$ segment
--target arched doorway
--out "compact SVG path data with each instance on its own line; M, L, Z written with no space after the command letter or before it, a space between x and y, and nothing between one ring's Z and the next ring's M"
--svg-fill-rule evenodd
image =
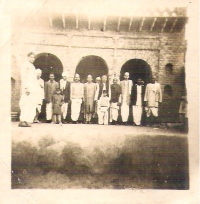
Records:
M130 76L130 80L133 80L131 81L136 82L137 78L140 77L145 83L146 84L150 81L151 75L152 75L150 66L149 65L147 62L141 59L130 59L122 66L120 74L120 80L123 80L123 77L125 72L129 72Z
M42 53L37 55L35 60L34 63L33 63L36 68L40 68L42 71L42 75L41 77L45 82L49 80L49 75L50 73L54 73L55 75L55 80L58 81L62 78L63 66L60 60L55 55L48 53Z
M81 82L86 82L87 75L92 75L94 81L97 76L107 75L108 73L108 68L106 63L104 59L98 56L91 55L89 56L83 57L78 64L76 68L76 73L80 74Z

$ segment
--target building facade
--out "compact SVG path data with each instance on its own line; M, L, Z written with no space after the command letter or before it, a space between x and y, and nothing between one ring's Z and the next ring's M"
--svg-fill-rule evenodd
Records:
M160 115L163 122L174 122L178 121L178 112L181 96L185 94L185 81L184 72L185 55L187 44L185 37L185 24L187 23L186 8L175 8L174 11L169 12L165 15L141 17L108 16L94 19L90 18L86 15L69 14L57 13L46 13L42 11L36 15L31 15L26 18L21 17L20 23L13 17L12 58L12 74L11 79L12 87L11 110L13 119L19 115L19 104L21 78L20 67L24 60L26 60L28 52L32 51L37 55L34 64L36 68L40 68L43 72L42 77L46 82L48 79L48 74L52 72L55 73L57 82L60 78L63 71L68 72L68 80L73 82L74 73L79 73L83 82L88 74L92 74L93 78L105 74L109 77L115 72L121 79L125 71L130 72L130 78L134 81L139 76L147 83L151 76L155 75L161 86L163 94L163 102L160 108Z

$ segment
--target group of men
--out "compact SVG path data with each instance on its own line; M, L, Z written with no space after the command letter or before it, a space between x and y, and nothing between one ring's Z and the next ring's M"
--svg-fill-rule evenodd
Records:
M88 124L95 122L99 124L117 124L120 115L123 124L127 124L130 114L131 109L133 118L132 124L139 126L143 124L151 124L157 122L159 105L162 101L162 92L159 84L154 77L150 81L146 86L140 77L134 84L129 78L129 72L124 73L124 78L121 82L115 73L108 83L107 76L97 77L95 82L93 82L93 77L90 75L87 76L87 83L81 83L79 74L75 74L74 81L70 83L67 79L67 73L63 72L62 75L62 79L58 82L55 81L55 77L53 73L49 74L49 81L45 82L41 79L41 70L36 68L36 73L37 89L33 89L32 86L36 84L34 79L28 80L34 74L30 74L33 70L34 66L31 61L33 55L28 55L29 59L29 73L26 69L26 77L22 77L26 83L32 81L31 86L30 83L25 88L26 92L25 96L35 98L32 102L35 107L31 112L31 116L28 122L31 122L31 117L33 118L33 122L39 122L38 117L41 110L42 101L44 99L46 106L46 120L51 123L52 117L52 98L55 93L56 89L60 89L63 98L63 102L61 106L62 123L68 123L69 121L67 117L70 103L71 111L71 119L72 123L76 123L80 122L80 114L84 115L81 122ZM21 124L26 122L29 127L31 125L24 119L23 113L24 111L21 111L21 121L19 126L26 126L26 124ZM20 106L21 110L23 110L27 101L20 100L21 105ZM27 89L30 94L27 95ZM29 92L31 88L32 93ZM28 107L25 107L26 111ZM24 97L23 94L21 99ZM33 116L33 111L34 113L34 119Z

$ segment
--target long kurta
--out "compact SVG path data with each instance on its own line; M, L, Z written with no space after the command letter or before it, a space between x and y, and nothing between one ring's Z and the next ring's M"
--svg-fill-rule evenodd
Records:
M122 97L121 104L121 112L122 120L123 122L127 122L128 121L129 111L130 98L131 94L132 85L132 81L130 80L123 80L123 82L122 80L120 84L121 86L121 92L122 90L121 99Z
M39 91L38 86L38 82L36 73L35 68L33 64L30 62L29 61L25 62L22 66L21 71L21 83L22 93L25 93L25 89L28 88L28 89L32 95L33 96L37 96L37 95Z
M160 101L161 103L162 101L162 95L161 88L159 83L155 83L155 84L150 83L148 84L147 84L145 93L144 100L145 101L147 102L147 106L150 107L158 107Z
M71 106L71 118L73 121L77 121L79 117L81 109L82 100L83 100L84 91L84 87L82 83L78 82L73 82L75 83L71 83L70 92L70 98L72 103Z
M35 115L36 110L35 107L34 97L31 94L31 92L28 96L26 93L23 93L21 96L19 103L20 111L21 111L20 116L20 121L25 121L31 123L32 123Z
M95 109L94 110L95 106L94 106L95 104L94 103L95 99L96 87L95 83L85 83L84 86L84 105L85 113L93 113Z

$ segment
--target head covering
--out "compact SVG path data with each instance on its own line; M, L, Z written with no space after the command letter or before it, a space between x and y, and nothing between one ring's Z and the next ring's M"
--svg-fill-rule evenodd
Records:
M96 80L101 80L101 78L100 77L96 77Z
M63 72L62 75L62 76L66 76L67 78L67 72Z

